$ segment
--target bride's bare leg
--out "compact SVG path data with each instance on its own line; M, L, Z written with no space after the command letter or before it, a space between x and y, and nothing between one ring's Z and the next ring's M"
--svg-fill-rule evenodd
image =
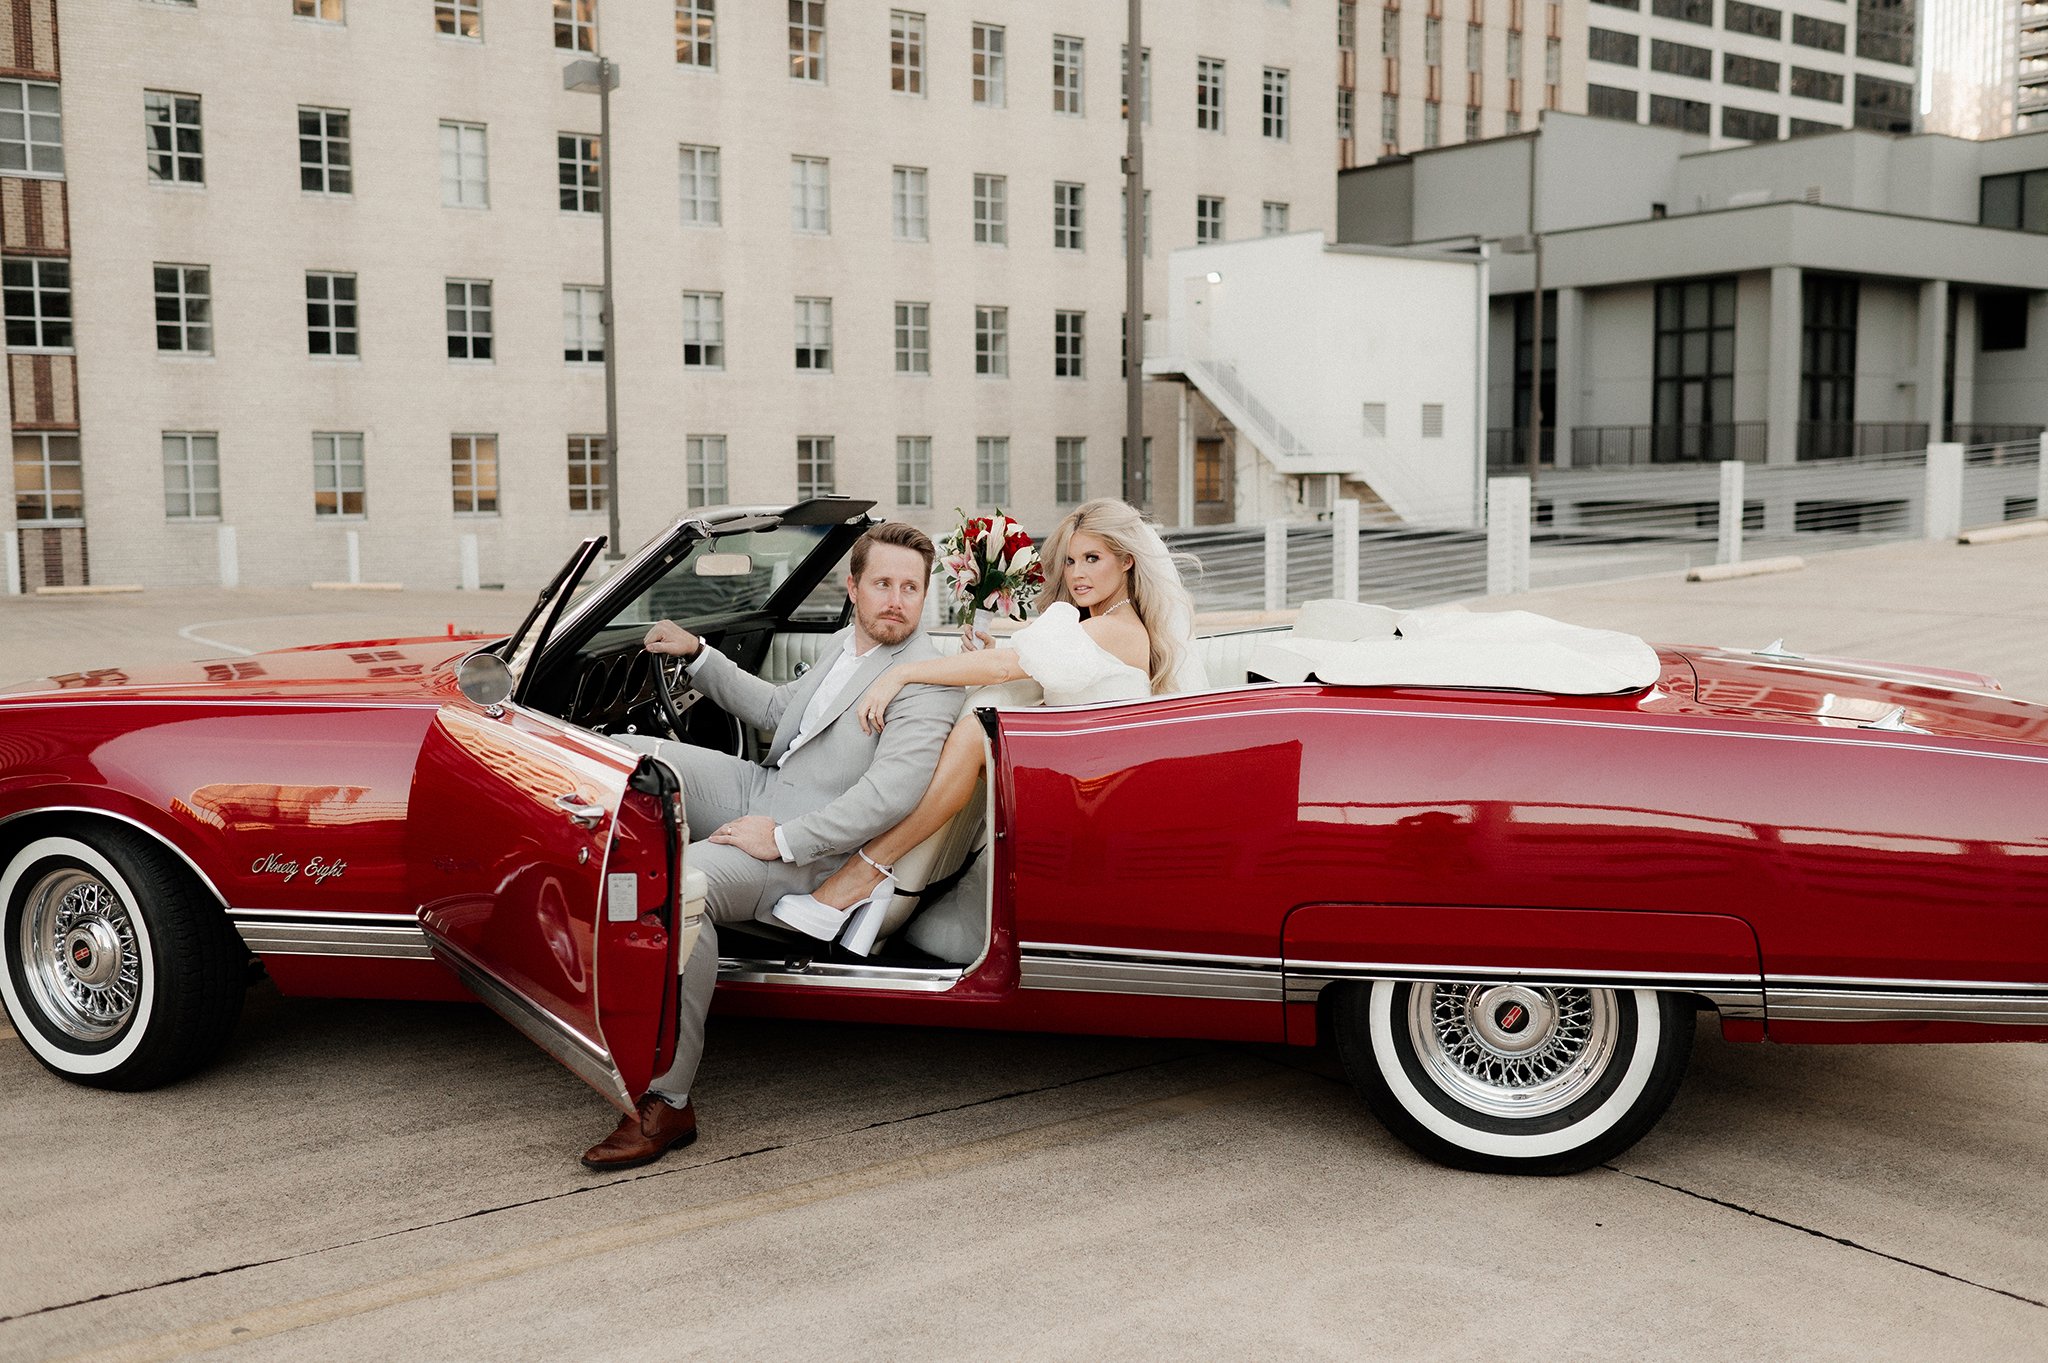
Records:
M899 824L870 840L862 850L874 861L888 867L940 829L968 802L983 768L984 748L977 718L970 713L959 720L949 736L931 781L918 804ZM847 908L865 898L881 880L881 874L855 854L814 892L816 898L836 908Z

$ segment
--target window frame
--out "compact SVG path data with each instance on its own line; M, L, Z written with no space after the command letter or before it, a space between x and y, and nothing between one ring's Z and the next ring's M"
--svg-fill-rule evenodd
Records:
M1009 375L1008 322L1008 308L1004 305L977 305L975 309L974 344L975 356L976 377L1008 379Z
M1225 84L1227 76L1227 59L1198 56L1195 93L1196 130L1225 134Z
M832 299L827 296L801 295L794 298L794 368L800 373L829 375L834 371Z
M796 496L799 501L834 495L836 490L836 437L829 435L798 435L796 439L797 473L796 482Z
M932 503L931 452L932 438L928 436L900 436L896 436L896 506L905 509L931 509Z
M330 106L299 105L297 109L300 186L301 194L325 198L353 198L352 126L350 109ZM319 160L307 160L309 143L319 148ZM306 121L309 114L318 120L318 128L309 134ZM319 181L315 186L307 183L309 174ZM334 154L337 147L341 152L338 160Z
M675 0L674 14L675 36L675 62L677 66L698 70L716 71L719 41L716 32L716 0Z
M1261 222L1262 236L1272 236L1285 235L1290 231L1291 207L1290 202L1282 201L1263 200L1261 206Z
M891 182L892 238L897 242L925 243L930 241L929 214L929 181L927 168L904 165L892 166Z
M367 521L367 466L365 432L319 431L312 432L314 476L314 518L353 521ZM324 492L335 498L332 509L322 510L321 497ZM328 471L333 479L332 486L323 489L320 485L323 470ZM343 458L345 441L353 441L353 459ZM352 469L356 475L353 486L343 481L344 474ZM347 499L352 494L357 499L352 510ZM323 458L322 441L328 442Z
M1053 185L1053 248L1057 251L1085 252L1085 183L1069 181L1055 181Z
M563 360L566 365L584 367L601 367L604 361L603 285L563 284L563 319L564 323Z
M827 81L827 66L825 0L788 0L791 13L787 28L791 80L821 85Z
M216 523L223 520L218 431L160 431L166 521L174 523ZM196 454L198 441L207 441L211 447L211 458L201 459ZM211 489L201 487L200 472L210 468ZM199 499L210 491L212 505L210 512L201 508ZM184 511L174 511L171 504L174 494L184 502ZM174 490L171 479L174 472L181 474L181 487ZM172 443L176 441L183 457L172 459Z
M686 369L705 371L723 371L725 344L724 335L723 293L719 291L686 290L682 292L683 314L682 336L683 352L682 366ZM698 356L692 359L693 346Z
M145 167L147 182L154 186L203 188L205 184L204 153L204 96L168 90L144 89ZM150 146L159 127L168 131L170 145L167 150ZM179 148L179 133L190 130L196 149L188 152ZM190 101L194 117L189 123L180 118L180 102ZM173 173L169 178L161 174L156 160L161 156L169 159ZM153 101L164 101L167 120L154 119ZM197 171L190 178L183 174L184 165L189 160Z
M893 304L894 326L894 372L900 376L928 377L930 373L930 302L898 300Z
M451 364L484 365L495 363L494 299L493 282L488 279L461 277L444 278L444 313L448 358ZM459 344L464 353L456 353Z
M791 159L791 227L793 232L809 235L831 235L830 158L794 155ZM814 215L818 225L811 225Z
M75 324L69 257L9 255L0 258L0 324L4 324L7 353L54 354L75 354ZM29 326L35 340L24 344L15 343L17 325ZM25 293L33 306L27 313L18 312L15 305ZM52 329L61 327L62 341L48 339ZM63 301L61 312L48 305L59 297ZM29 277L26 283L19 282L19 274L25 268ZM45 276L61 272L61 278L53 281Z
M157 354L162 355L193 357L214 355L214 322L211 315L210 266L175 262L152 262L156 320ZM167 347L163 343L166 326L178 332L179 344ZM166 320L163 306L166 300L174 301L176 317ZM175 272L174 287L167 292L164 286L164 272ZM189 342L196 332L203 338L203 344L194 345ZM196 276L203 287L196 290L190 287Z
M975 504L980 507L995 508L1010 500L1011 477L1010 440L1009 436L977 436L975 440Z
M16 76L0 79L0 91L11 90L18 93L19 106L0 108L0 113L9 113L21 119L22 137L0 140L0 147L19 148L21 159L20 167L0 165L0 174L16 178L61 180L66 178L61 87L58 83ZM37 167L38 149L54 151L54 166ZM54 109L38 109L34 107L38 97L34 92L45 92ZM47 131L54 124L55 141L38 137L38 128Z
M1059 379L1085 380L1085 365L1086 311L1061 309L1054 312L1053 378Z
M729 478L730 474L728 436L722 433L692 433L685 436L685 468L686 502L689 508L723 505L731 501Z
M434 0L436 31L439 36L458 41L479 43L483 41L482 0ZM468 32L464 31L463 16L467 16L473 21Z
M1056 116L1080 118L1085 116L1085 40L1075 35L1055 34L1052 38L1052 111Z
M77 431L15 430L10 451L14 480L15 524L23 527L61 528L85 525L82 442ZM39 487L25 487L20 471L25 465L39 470ZM52 442L68 442L73 457L66 459L52 457ZM57 470L75 470L76 487L58 486ZM32 498L39 498L42 504L40 515L22 515L24 503ZM68 501L75 496L75 514L57 514L60 496ZM33 443L39 453L34 460L24 460L21 453L24 443Z
M1087 500L1086 483L1086 458L1087 436L1055 436L1054 499L1057 506L1074 507Z
M600 134L557 130L557 173L558 212L581 217L602 217L602 147Z
M973 228L975 245L1007 248L1007 175L977 172L971 178L973 201Z
M678 143L679 210L682 224L686 228L705 230L722 228L722 159L719 147L705 144Z
M501 515L502 482L497 433L465 433L450 434L451 490L454 514L460 519L490 519ZM483 454L483 442L488 442L488 459ZM465 469L468 475L467 487L464 481ZM464 506L466 492L469 505ZM488 481L483 475L488 468Z
M485 211L490 207L488 149L488 129L486 124L443 118L439 122L442 206ZM478 197L472 202L468 196L473 183ZM472 151L468 144L471 134L475 135L476 148ZM472 163L478 168L474 178L469 173ZM452 152L454 176L450 178L450 160ZM455 193L454 200L450 198L451 184ZM451 133L454 145L449 145Z
M926 94L926 57L928 41L926 17L923 13L891 8L889 12L890 68L891 91L909 98L924 98Z
M978 23L972 24L971 37L970 91L972 103L977 106L998 109L1007 107L1006 76L1006 30L1004 26Z
M309 270L305 271L306 334L309 358L329 362L360 362L359 281L355 271ZM314 321L315 308L324 308L328 320L323 324ZM315 280L321 281L323 297L315 297ZM328 350L317 349L315 341L325 337ZM347 298L338 297L343 280L346 284ZM341 319L344 308L348 318L345 326ZM339 348L345 339L347 350Z
M595 54L597 0L553 0L553 45L556 50Z
M569 433L566 438L568 509L572 514L604 513L608 508L609 491L605 436L601 433Z
M1224 240L1225 200L1223 196L1209 195L1197 195L1195 221L1196 221L1195 244L1199 245L1219 243Z

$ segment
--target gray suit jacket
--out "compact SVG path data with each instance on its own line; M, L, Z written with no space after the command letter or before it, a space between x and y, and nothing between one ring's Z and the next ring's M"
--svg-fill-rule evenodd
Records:
M707 647L692 683L724 710L756 728L774 730L765 780L759 787L751 812L766 815L780 825L794 862L801 865L829 856L844 856L906 816L921 798L961 707L960 688L917 685L904 688L890 704L881 735L864 734L852 706L890 664L938 656L935 648L921 631L896 647L880 646L868 655L835 698L819 730L778 769L772 765L794 741L807 707L852 628L833 636L820 663L803 676L779 687L745 672L716 649Z

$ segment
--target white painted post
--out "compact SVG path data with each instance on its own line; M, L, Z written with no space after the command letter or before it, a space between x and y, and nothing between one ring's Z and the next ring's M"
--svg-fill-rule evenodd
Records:
M473 591L480 590L480 568L478 538L474 533L465 533L460 538L460 585L463 590Z
M1360 504L1356 499L1344 498L1334 504L1331 522L1333 541L1332 549L1333 594L1338 600L1355 601L1359 600L1359 528Z
M1960 443L1945 442L1930 445L1927 452L1923 521L1924 537L1930 540L1955 540L1962 531L1964 448Z
M347 581L352 584L359 583L361 579L360 533L352 529L346 532Z
M217 530L217 555L219 584L222 588L233 589L239 587L238 539L236 527L229 525L220 525Z
M2037 482L2035 504L2035 517L2040 518L2048 518L2048 430L2044 430L2038 439ZM14 561L10 555L10 562Z
M20 564L20 539L19 532L15 530L8 530L4 537L6 595L23 595L23 587Z
M1741 561L1744 506L1745 464L1738 459L1720 462L1720 487L1718 541L1716 563L1735 564Z
M1268 521L1265 528L1264 605L1266 610L1275 611L1285 609L1287 593L1287 521L1278 518Z
M1531 480L1525 477L1494 477L1488 479L1487 556L1487 595L1499 595L1528 591L1530 584L1530 526Z

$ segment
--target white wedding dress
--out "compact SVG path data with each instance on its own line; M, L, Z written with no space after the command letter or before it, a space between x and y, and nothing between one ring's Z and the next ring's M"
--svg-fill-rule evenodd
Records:
M1148 673L1119 659L1096 642L1083 627L1078 609L1069 602L1056 602L1046 607L1039 617L1012 635L1006 642L1018 653L1021 667L1043 692L1043 704L1059 706L1141 698L1151 693Z

